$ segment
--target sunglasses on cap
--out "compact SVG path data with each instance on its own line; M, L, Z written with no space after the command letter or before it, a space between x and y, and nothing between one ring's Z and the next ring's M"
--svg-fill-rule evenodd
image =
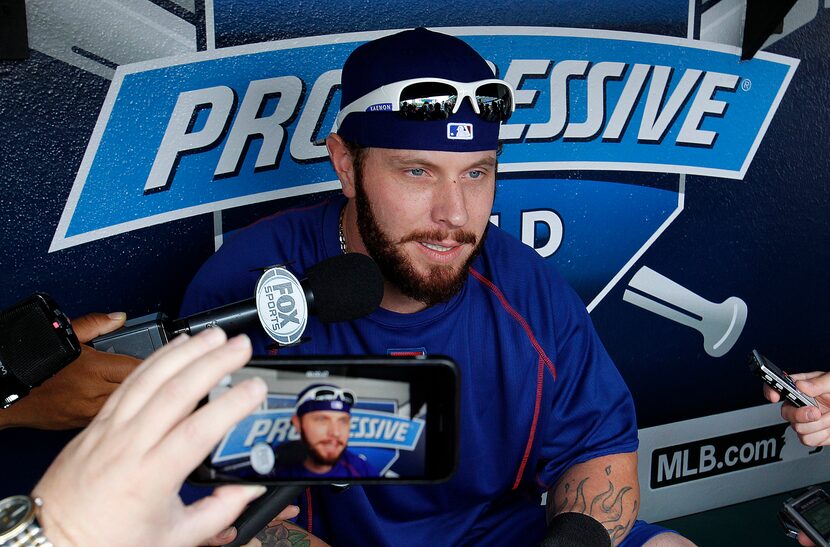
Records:
M353 405L355 401L355 395L351 390L338 388L331 386L319 386L309 390L298 400L295 406L298 408L308 401L329 401L338 400L350 405Z
M423 121L443 120L457 112L465 97L469 97L474 111L482 119L489 122L506 121L515 110L514 92L511 86L502 80L496 79L489 79L472 82L460 82L436 78L415 78L385 85L359 98L342 109L337 116L332 132L336 132L347 115L357 112L372 112L393 111L406 120Z

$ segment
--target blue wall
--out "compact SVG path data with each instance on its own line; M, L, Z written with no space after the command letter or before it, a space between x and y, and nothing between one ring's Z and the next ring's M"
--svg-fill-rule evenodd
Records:
M744 174L705 176L680 160L665 168L608 167L601 156L611 145L597 146L592 167L561 166L503 174L494 211L503 227L521 237L520 212L539 209L554 210L562 222L563 242L547 260L566 275L586 302L602 338L634 393L640 428L761 405L760 387L744 365L748 350L757 348L790 372L828 367L827 270L830 266L828 204L830 60L830 12L820 7L813 18L763 50L799 61L791 83L775 87L784 93L776 110L766 103L756 108L774 112L759 145ZM50 2L42 2L35 19L30 11L30 59L0 62L0 308L36 290L50 293L72 317L88 312L123 310L133 317L161 310L175 316L184 288L200 264L214 251L214 214L205 212L49 251L79 172L89 171L87 183L104 189L81 195L87 208L103 215L124 210L132 198L122 186L142 165L142 153L159 147L143 134L141 109L125 99L129 84L147 71L129 64L113 73L117 58L186 68L213 53L191 53L174 61L130 47L130 35L79 60L77 50L95 30L94 20L68 22L61 36L43 38ZM690 4L677 0L625 3L592 1L419 3L387 2L368 13L365 2L271 2L214 0L207 5L165 2L144 6L170 28L194 27L191 49L224 48L302 37L426 25L446 27L527 26L621 31L658 36L663 60L631 57L631 61L674 66L677 77L687 62L688 42L670 50L664 38L687 38ZM705 352L699 331L625 301L624 294L644 266L713 303L735 295L746 304L747 320L728 352L716 358ZM20 471L2 477L0 496L28 488L71 433L0 431L3 452L0 468ZM315 193L233 207L221 213L222 232L232 231L263 215L314 197ZM285 149L277 170L257 173L261 184L287 185L279 176L297 169L298 184L332 180L326 162L297 163ZM507 38L467 38L480 43L503 76L511 60L524 57L522 33L503 30ZM282 54L280 70L289 73L337 68L338 51L310 66L301 48ZM564 143L545 145L516 142L507 145L501 163L528 161L532 146L560 161ZM114 132L116 120L130 138L107 141L119 149L106 157L93 144L96 125ZM726 136L747 121L727 112L722 117L710 116L702 126ZM254 180L252 163L259 144L252 145L234 183ZM658 164L674 151L662 141L645 152ZM739 64L732 53L729 61L736 74L760 68L759 59ZM180 90L176 77L163 76L171 104ZM711 147L706 166L734 160ZM528 78L521 85L545 94L544 78ZM234 58L244 74L252 64L244 48ZM541 224L532 244L542 248L551 233ZM548 99L541 99L516 115L533 117ZM98 114L118 96L122 101L109 119ZM77 51L57 54L53 43L62 40ZM605 60L577 48L574 54L594 63ZM150 104L144 114L159 113L165 121L170 111ZM700 6L692 5L699 12L692 39L702 34ZM583 102L572 108L571 116L587 116ZM540 58L559 61L553 44ZM308 98L313 80L304 81L302 101ZM85 153L95 160L92 170L82 166ZM123 13L106 15L131 20L126 1ZM754 79L755 90L775 82ZM210 72L205 77L223 80L225 72ZM59 18L66 5L50 3ZM187 195L201 199L198 184ZM714 96L727 100L741 90ZM576 143L575 154L591 143ZM94 56L107 62L88 65Z

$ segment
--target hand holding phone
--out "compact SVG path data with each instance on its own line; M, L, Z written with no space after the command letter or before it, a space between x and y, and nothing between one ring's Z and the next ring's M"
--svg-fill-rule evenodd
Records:
M762 355L757 350L753 350L749 356L749 363L750 369L758 375L767 385L780 394L782 398L787 400L797 407L810 406L818 407L817 401L812 397L801 392L796 386L792 378L768 359Z
M792 404L781 406L781 416L789 422L802 444L809 447L830 446L830 373L820 371L800 373L793 376L789 376L754 350L750 357L750 367L766 382L765 395L771 402L777 402L779 396ZM809 382L809 387L805 387L813 396L803 392L796 387L795 380Z

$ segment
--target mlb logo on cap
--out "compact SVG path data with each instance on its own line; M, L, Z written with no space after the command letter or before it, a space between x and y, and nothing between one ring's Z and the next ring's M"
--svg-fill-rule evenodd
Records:
M454 140L473 140L473 123L451 123L453 122L447 124L447 138Z

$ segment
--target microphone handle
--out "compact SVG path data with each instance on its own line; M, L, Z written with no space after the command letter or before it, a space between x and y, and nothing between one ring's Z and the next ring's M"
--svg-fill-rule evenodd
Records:
M191 316L175 320L171 322L172 337L183 333L196 334L208 328L219 326L230 335L242 332L251 326L259 324L259 320L255 298L250 298L218 308L195 314Z
M269 487L265 494L251 503L234 524L237 529L237 536L234 540L223 547L240 547L246 544L253 538L278 514L293 501L306 487L302 485L289 485L278 487Z

